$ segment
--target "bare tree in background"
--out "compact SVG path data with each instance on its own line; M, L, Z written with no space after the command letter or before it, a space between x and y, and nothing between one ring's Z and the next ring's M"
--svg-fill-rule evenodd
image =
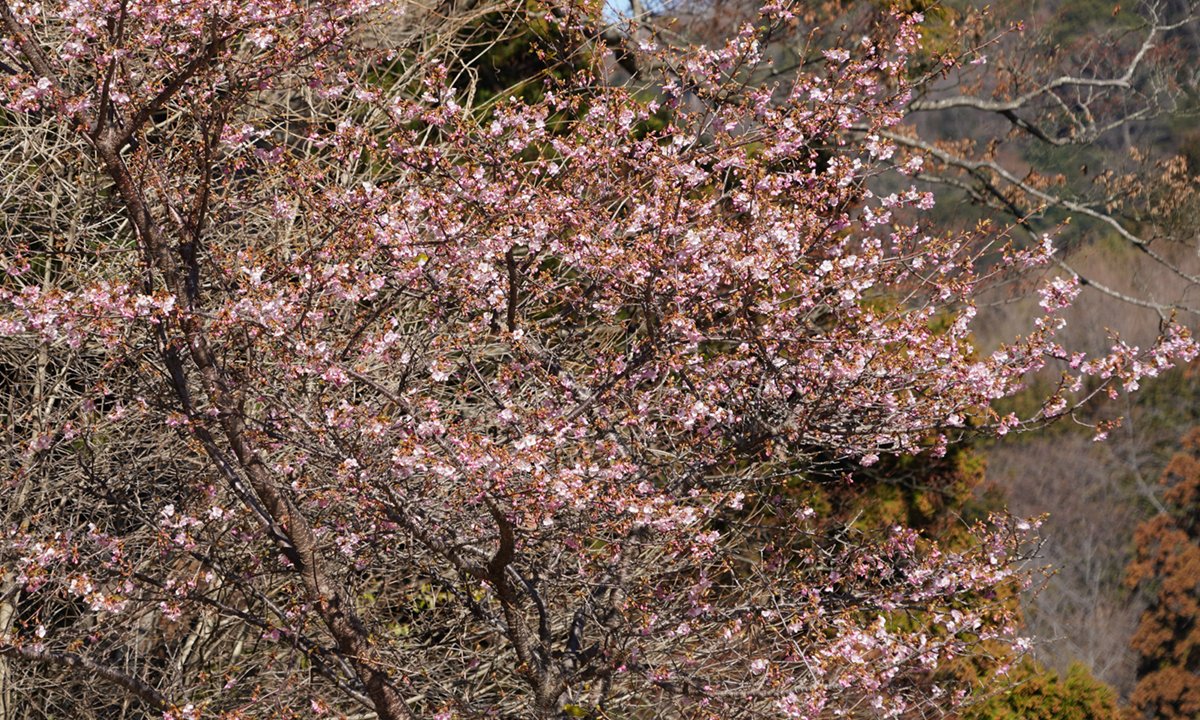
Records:
M1031 633L1042 641L1034 655L1065 677L1072 662L1083 662L1096 678L1110 684L1125 698L1132 692L1136 669L1135 656L1128 646L1143 606L1137 597L1123 591L1120 570L1130 559L1129 540L1137 523L1137 493L1122 482L1123 472L1105 459L1106 453L1086 437L1060 436L1052 438L1032 439L993 447L988 453L988 479L1003 486L1009 507L1013 513L1031 515L1050 514L1045 525L1044 563L1055 573L1027 606L1025 621Z
M909 67L918 78L902 124L880 135L901 147L893 159L898 166L918 157L925 163L915 178L962 198L972 210L941 214L939 221L947 227L969 226L981 219L1020 226L1034 244L1072 220L1074 229L1059 236L1058 271L1111 298L1142 308L1163 321L1178 310L1197 316L1200 264L1195 261L1200 183L1182 155L1189 135L1164 136L1170 117L1189 117L1197 101L1200 46L1195 3L1174 0L1103 7L1111 16L1089 14L1101 9L1097 3L1042 4L1031 8L1013 3L980 9L930 6L924 27L925 53ZM792 21L774 26L766 39L772 62L745 80L786 92L791 74L802 68L811 48L849 47L887 21L886 8L862 3L828 2L795 6ZM760 4L738 0L678 2L642 13L640 32L665 43L711 42L735 33L746 23L754 23ZM1146 287L1123 277L1114 282L1085 264L1077 268L1071 254L1084 244L1108 237L1142 258L1155 280Z

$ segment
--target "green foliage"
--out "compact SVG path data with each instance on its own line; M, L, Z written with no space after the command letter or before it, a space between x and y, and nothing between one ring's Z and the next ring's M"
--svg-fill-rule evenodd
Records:
M1014 668L1009 675L1012 686L967 709L962 715L964 720L1106 720L1117 717L1117 694L1113 688L1093 677L1087 668L1077 662L1071 666L1065 679L1055 671L1047 670L1027 658Z
M1117 0L1072 0L1060 4L1057 13L1045 29L1050 45L1066 45L1097 31L1121 32L1129 30L1144 24L1142 18L1136 14L1137 4L1130 2L1122 3Z
M983 482L986 463L966 445L953 445L942 458L927 452L917 455L883 456L877 464L869 467L846 468L851 474L852 483L816 484L818 501L812 507L825 507L832 516L848 520L853 519L863 530L900 525L946 541L950 536L959 534L974 520L982 517L995 508L976 497L975 491Z
M530 104L542 100L544 81L564 81L590 66L590 52L575 39L563 32L559 26L545 19L546 9L536 3L529 3L521 22L515 23L511 12L499 12L486 15L463 31L463 42L478 51L464 54L466 72L459 76L458 89L473 93L475 106L485 105L491 100L506 97L517 97Z

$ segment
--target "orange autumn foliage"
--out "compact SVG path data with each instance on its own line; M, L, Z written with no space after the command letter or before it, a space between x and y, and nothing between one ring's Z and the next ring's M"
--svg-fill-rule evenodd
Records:
M1135 533L1136 557L1127 570L1126 584L1132 588L1140 587L1152 594L1151 601L1131 642L1132 647L1139 655L1139 682L1131 700L1133 717L1176 719L1195 718L1200 711L1200 611L1200 497L1200 429L1194 429L1183 439L1183 450L1174 457L1164 473L1161 482L1169 487L1162 500L1168 511L1141 524Z

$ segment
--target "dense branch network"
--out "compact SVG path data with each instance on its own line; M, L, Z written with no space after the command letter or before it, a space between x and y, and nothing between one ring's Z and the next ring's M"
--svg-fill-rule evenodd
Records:
M973 527L955 549L902 527L868 528L816 513L813 487L898 454L946 451L951 435L1011 431L1063 416L1098 392L1131 387L1197 352L1185 330L1168 325L1156 345L1084 360L1053 339L1078 286L1058 279L1041 286L1042 311L1023 337L982 358L969 341L976 289L1006 274L1047 266L1053 247L998 244L986 233L927 235L922 219L936 199L910 183L919 163L891 164L910 138L894 129L906 115L921 17L900 17L854 50L814 51L783 96L746 80L762 67L771 22L708 49L641 48L642 66L664 75L657 100L603 82L596 20L580 8L464 5L431 9L359 1L205 6L154 2L29 4L0 2L13 75L2 91L6 119L23 140L5 146L3 281L5 464L0 679L27 697L100 715L131 702L165 718L371 711L381 718L594 715L685 718L800 718L866 710L899 717L950 714L968 692L951 670L955 657L997 654L1015 635L1013 595L1031 524L1002 518ZM545 61L540 87L488 96L468 56L513 38L496 29L519 26L563 54ZM1055 357L1074 370L1030 417L1002 416L989 407ZM56 686L43 665L77 670ZM895 193L874 192L884 180L908 185Z

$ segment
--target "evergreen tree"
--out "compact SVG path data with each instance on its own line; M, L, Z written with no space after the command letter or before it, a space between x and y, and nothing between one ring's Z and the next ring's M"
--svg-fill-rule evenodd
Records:
M1130 586L1145 588L1152 600L1130 645L1139 654L1138 685L1131 699L1137 717L1173 719L1194 718L1200 711L1200 626L1197 622L1200 606L1197 589L1200 585L1200 514L1200 429L1194 429L1184 438L1182 451L1175 456L1163 475L1162 484L1170 486L1162 499L1168 511L1142 523L1135 535L1137 553L1128 570L1126 581Z
M1014 669L1011 678L1015 684L1011 687L962 713L965 720L1097 720L1117 717L1116 694L1111 687L1093 677L1084 665L1076 663L1069 670L1066 678L1062 678L1057 672L1045 669L1028 659Z

